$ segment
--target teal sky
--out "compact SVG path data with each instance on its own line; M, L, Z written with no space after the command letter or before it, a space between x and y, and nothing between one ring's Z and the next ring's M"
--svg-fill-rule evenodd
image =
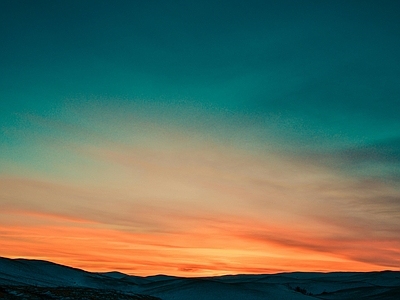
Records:
M350 211L344 221L348 230L364 225L371 230L377 226L390 237L393 232L400 233L400 224L396 219L400 213L400 1L189 1L5 1L0 2L0 177L95 187L115 184L122 190L133 180L142 180L140 168L148 163L191 173L187 166L202 168L205 163L218 182L217 169L239 175L241 162L253 172L250 161L266 161L278 155L276 173L283 185L280 196L296 191L290 190L304 175L307 179L304 186L315 185L315 204L339 197ZM0 200L14 209L47 210L45 201L40 205L26 197L15 201L4 194ZM50 211L76 217L78 209L66 208L61 204ZM134 161L146 164L132 168L130 151L140 151L144 156ZM332 194L319 196L319 188L334 178L328 185ZM192 189L180 195L190 204ZM210 204L210 211L219 212L219 205ZM90 204L85 204L87 215L94 211ZM260 167L252 176L257 177L265 171ZM374 193L363 194L373 186L378 186ZM233 156L242 158L236 167ZM153 203L150 196L140 203ZM95 219L109 224L114 222Z
M72 101L78 106L79 102L106 103L119 107L149 105L148 118L158 118L156 111L167 110L170 115L163 117L171 118L182 126L195 120L179 109L182 105L203 110L203 114L211 113L215 119L221 118L222 135L239 121L252 129L257 143L269 142L264 130L266 126L273 126L279 139L286 150L302 155L339 159L347 164L372 163L390 170L388 176L398 176L399 146L400 67L397 62L400 49L398 3L394 1L352 1L296 2L252 1L245 3L238 1L203 1L199 2L175 1L156 4L144 1L65 1L1 1L1 108L2 148L19 142L8 133L10 129L28 129L32 124L22 124L25 114L59 119L67 102ZM207 126L207 119L203 122L198 114L195 118L196 126ZM214 128L218 135L218 124Z

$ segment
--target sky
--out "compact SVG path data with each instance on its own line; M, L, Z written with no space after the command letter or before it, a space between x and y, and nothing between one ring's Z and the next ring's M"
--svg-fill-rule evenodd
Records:
M184 276L202 276L245 273L271 273L291 271L347 271L400 270L400 3L396 1L255 1L101 1L2 0L0 8L0 257L43 259L92 271L116 270L135 275L166 274Z

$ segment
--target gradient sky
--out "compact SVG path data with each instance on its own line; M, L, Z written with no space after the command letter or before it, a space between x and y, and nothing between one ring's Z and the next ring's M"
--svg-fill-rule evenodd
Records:
M244 273L267 273L285 271L356 271L400 269L400 1L168 1L44 1L2 0L0 8L0 256L43 259L95 271L117 270L136 275L164 274L190 276Z

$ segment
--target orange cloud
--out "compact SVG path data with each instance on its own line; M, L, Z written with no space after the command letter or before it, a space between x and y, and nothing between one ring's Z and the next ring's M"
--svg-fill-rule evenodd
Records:
M148 275L159 273L188 276L196 276L237 273L258 273L299 270L307 271L356 270L360 271L384 269L387 265L380 265L373 261L365 258L373 253L373 249L365 251L367 241L352 241L353 245L350 249L347 242L318 239L308 239L293 230L282 228L267 228L268 224L255 223L250 220L237 220L230 223L225 220L220 222L216 220L196 228L185 228L178 232L141 233L109 229L100 223L90 223L52 215L21 213L25 217L45 221L46 225L19 226L7 224L2 224L0 233L3 255L10 257L26 257L46 259L68 265L96 271L118 270L138 275ZM263 228L267 231L274 231L275 235L267 236L239 235L235 232L250 230L249 223L254 228ZM292 236L292 239L275 238L280 235ZM387 251L387 258L398 253ZM399 246L387 240L386 245ZM14 211L14 217L18 217L19 213ZM233 229L227 230L231 223Z
M59 163L56 156L49 160L54 167L76 171L79 176L70 180L56 177L50 180L48 176L22 177L0 176L0 240L3 255L11 257L18 256L47 259L73 266L99 271L116 270L142 275L158 273L192 276L237 273L290 271L298 270L309 271L360 271L398 268L400 245L397 238L400 231L398 220L398 190L382 182L374 182L373 188L368 188L371 184L355 178L346 178L325 167L285 156L272 150L261 152L234 148L203 137L200 142L189 135L166 128L149 128L142 137L152 134L160 138L138 144L113 143L111 138L103 145L97 136L95 142L70 144L68 149L74 159ZM82 166L81 160L92 162Z

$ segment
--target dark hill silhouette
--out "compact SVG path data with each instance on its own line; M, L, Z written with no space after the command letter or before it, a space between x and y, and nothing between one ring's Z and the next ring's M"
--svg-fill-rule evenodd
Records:
M226 299L234 300L238 299L255 300L264 299L353 299L400 299L400 272L389 271L377 272L338 272L326 273L304 272L252 275L236 275L195 278L189 278L160 275L144 277L133 276L118 272L95 273L40 260L0 258L0 299L7 299L111 299L154 300L205 299L209 300Z

